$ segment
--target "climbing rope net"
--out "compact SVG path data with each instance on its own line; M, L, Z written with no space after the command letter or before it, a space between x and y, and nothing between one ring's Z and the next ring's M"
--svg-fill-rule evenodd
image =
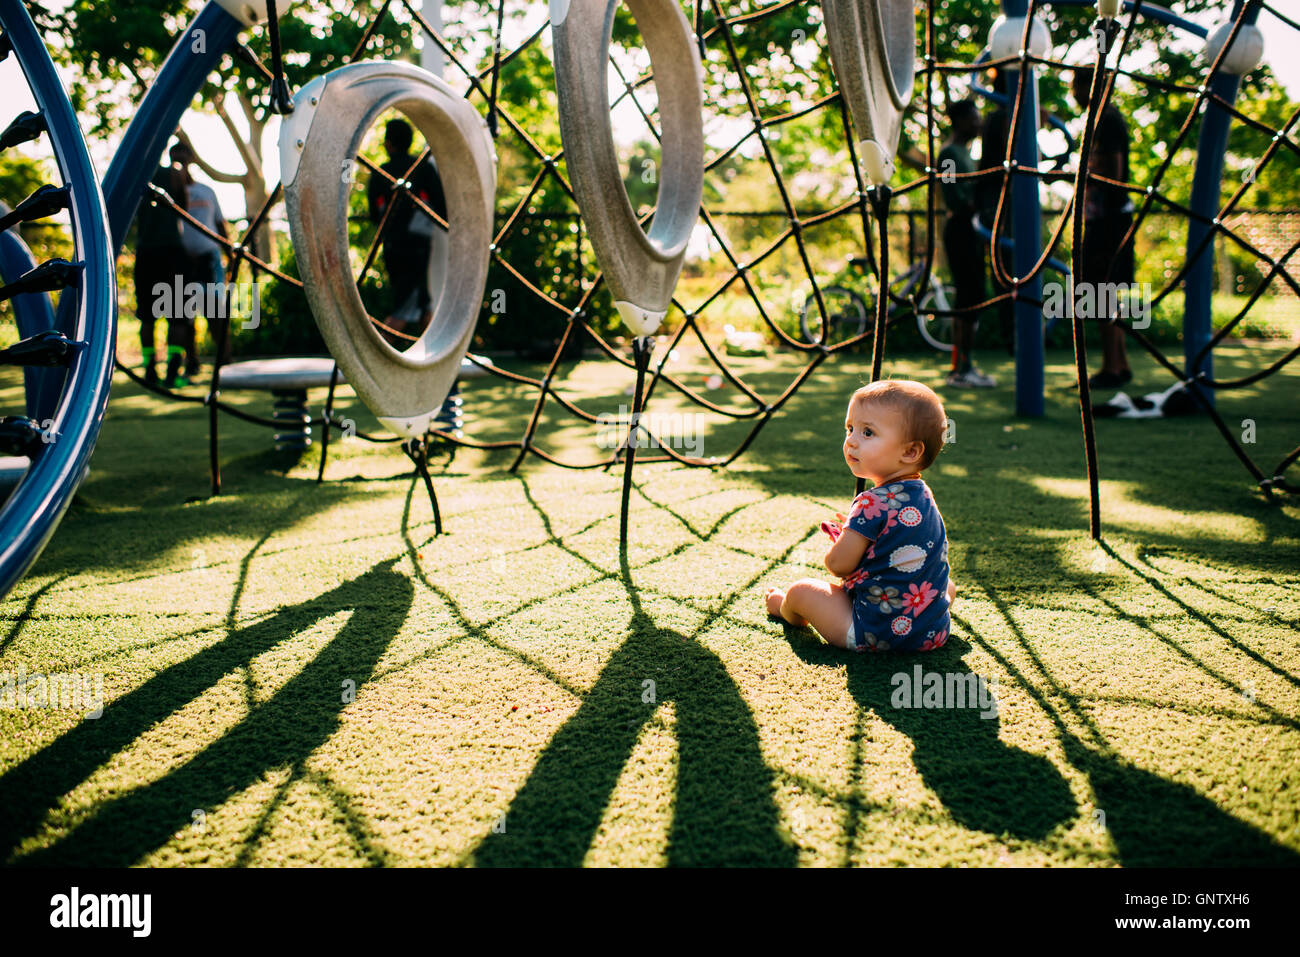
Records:
M478 362L488 373L536 392L534 405L518 439L486 441L431 427L423 441L404 445L419 465L437 443L490 450L516 449L512 471L530 454L563 468L608 468L646 445L662 450L638 460L724 468L744 453L769 421L828 358L872 340L872 379L880 376L886 328L916 315L933 267L940 219L936 85L943 77L970 74L975 67L967 60L944 60L935 32L936 0L916 4L920 28L915 89L921 94L909 113L911 137L926 159L921 173L889 189L865 184L847 107L828 66L820 92L789 112L765 116L762 92L746 70L735 36L802 6L814 31L820 10L806 0L787 0L750 9L716 0L695 0L691 22L705 66L706 101L718 104L739 92L749 129L705 159L706 179L756 140L788 222L757 255L741 259L705 201L698 219L728 264L714 290L693 305L672 300L683 314L656 363L648 362L656 343L648 337L635 339L633 359L600 334L591 321L602 275L565 301L534 284L511 264L511 243L538 191L548 179L570 198L577 198L556 164L562 154L545 150L501 98L501 77L548 31L549 19L511 50L502 49L505 2L497 2L494 37L486 62L472 65L469 39L436 30L408 0L385 0L370 18L348 61L364 59L399 9L441 49L449 68L468 84L465 96L481 102L493 138L507 137L537 165L525 195L506 212L491 246L492 261L510 273L532 298L522 312L543 311L563 321L564 331L544 372L537 378ZM1166 175L1207 104L1212 102L1239 123L1273 137L1255 165L1256 174L1272 163L1297 164L1296 110L1279 129L1248 115L1209 88L1248 13L1266 12L1300 34L1300 25L1265 0L1247 0L1233 20L1231 35L1197 82L1182 82L1131 67L1142 1L1112 23L1103 42L1117 52L1097 71L1076 173L1019 165L1015 159L1027 84L1017 84L1002 166L960 175L975 180L995 177L1002 193L993 230L995 238L1008 234L1008 197L1014 177L1075 181L1075 198L1058 217L1031 272L1011 276L1001 255L988 257L1000 291L976 306L927 312L960 317L1007 301L1041 303L1028 290L1074 224L1074 272L1078 274L1083 225L1078 199L1083 178L1132 193L1138 201L1126 243L1155 208L1204 222L1205 218L1163 187ZM568 461L542 447L543 411L552 401L572 417L599 426L603 418L566 394L556 372L574 337L586 336L606 358L636 372L638 413L659 388L673 390L695 406L725 419L750 421L748 432L729 454L706 458L683 455L657 437L644 419L634 415L623 442L606 457L586 462ZM1086 169L1095 118L1111 97L1117 76L1157 94L1184 93L1192 102L1149 183L1120 182ZM774 131L820 111L836 112L857 188L836 205L813 212L803 211L770 143ZM868 265L880 290L875 326L833 343L810 231L840 219L857 225ZM808 359L787 387L777 395L762 395L731 367L706 334L700 319L737 287L743 289L767 330L780 346ZM1118 317L1112 321L1190 390L1264 493L1300 491L1284 474L1300 457L1299 446L1268 470L1256 465L1202 391L1247 387L1276 373L1300 354L1300 345L1257 372L1230 380L1184 371L1138 329ZM791 241L821 315L820 342L806 342L787 333L766 305L757 281L766 263ZM1239 324L1272 283L1281 283L1300 296L1300 286L1288 268L1300 237L1272 256L1227 224L1258 176L1245 180L1210 221L1200 251L1220 236L1260 263L1262 276L1238 313L1212 336L1200 353L1205 356ZM893 197L895 213L901 196L925 209L923 278L900 294L892 289L887 229ZM666 367L674 348L692 338L740 398L741 409L716 404ZM301 281L255 255L253 238L283 194L278 184L238 238L225 242L177 207L178 214L228 248L232 281L245 262L254 271L300 287ZM1093 504L1093 534L1098 535L1096 458L1081 321L1074 316L1077 373ZM1044 4L1030 0L1020 52L983 62L978 67L1070 69L1077 65L1030 52L1029 26ZM662 142L657 107L643 104L652 69L632 78L611 58L623 89L611 107L627 101L642 115L656 141ZM241 43L236 52L262 74L271 90L284 91L282 55L271 2L269 66ZM201 397L145 386L181 401L204 402L210 409L214 430L218 410L271 427L280 425L220 402L216 374L208 395ZM426 149L404 177L394 177L362 157L357 160L447 229L449 223L410 191L410 173L431 154ZM1154 295L1153 307L1177 291L1191 267L1185 262ZM357 284L373 269L384 233L382 223L366 254ZM319 425L340 429L332 389ZM118 368L144 386L144 380L120 362ZM166 192L153 188L158 201L174 205ZM370 441L401 441L359 433ZM652 209L639 218L643 226L655 215Z

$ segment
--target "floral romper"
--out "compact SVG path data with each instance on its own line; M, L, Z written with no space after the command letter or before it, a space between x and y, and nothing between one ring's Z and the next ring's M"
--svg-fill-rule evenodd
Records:
M847 646L856 651L927 651L941 647L948 638L950 623L947 589L949 580L948 547L945 526L930 489L922 479L906 479L864 491L854 499L845 527L873 540L857 569L842 581L852 603L853 623Z

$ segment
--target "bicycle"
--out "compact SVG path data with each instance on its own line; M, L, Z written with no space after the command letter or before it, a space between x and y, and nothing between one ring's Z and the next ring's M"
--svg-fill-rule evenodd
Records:
M837 326L843 331L842 337L829 336L827 342L840 341L862 335L875 314L875 293L871 292L864 296L839 284L822 288L821 292L832 333ZM922 336L936 349L952 351L950 318L926 310L949 310L955 294L953 284L941 282L932 266L926 291L918 300L917 323ZM821 341L822 321L815 294L809 294L803 304L800 317L801 331L806 341L813 344ZM918 260L891 283L891 298L910 300L925 271L925 260ZM904 315L910 307L895 300L887 313L890 319ZM850 256L847 261L851 267L867 269L869 261L866 257Z
M927 290L917 301L916 320L919 333L926 343L937 351L950 353L953 348L953 315L949 314L955 301L955 286L940 281L932 261ZM844 340L862 335L875 314L875 294L861 295L841 285L830 285L821 290L832 328L841 327ZM888 313L889 319L906 314L910 307L899 299L910 301L925 271L925 259L919 259L891 283L891 306ZM802 334L809 343L820 342L821 321L814 294L809 294L803 305L800 319ZM992 233L976 216L971 219L975 232L991 248ZM1071 271L1067 265L1055 257L1048 257L1046 265L1067 279ZM866 257L850 256L847 260L851 266L866 269L870 263ZM1055 327L1057 318L1044 316L1044 337ZM1004 250L1014 249L1013 239L1002 237L999 244ZM830 337L827 341L843 341Z

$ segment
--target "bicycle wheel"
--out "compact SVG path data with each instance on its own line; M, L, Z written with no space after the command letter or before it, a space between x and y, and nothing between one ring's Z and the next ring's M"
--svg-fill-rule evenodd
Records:
M0 351L0 364L31 369L40 387L29 393L32 403L27 415L0 418L0 453L29 464L0 511L0 596L5 595L40 556L81 483L99 434L108 400L116 322L116 284L103 197L76 117L38 31L21 0L0 0L0 28L24 75L39 112L21 114L0 135L0 151L46 134L64 185L58 189L46 185L16 205L0 224L2 230L22 221L41 219L67 209L76 261L51 260L8 280L0 290L0 302L28 295L32 304L49 292L62 291L54 325Z
M953 327L956 317L936 314L931 309L950 310L955 299L955 287L950 284L940 284L932 282L931 287L920 301L916 319L919 332L925 341L933 348L942 352L951 352L953 348Z
M842 286L830 286L820 289L830 323L830 333L827 344L831 345L860 335L866 331L868 317L871 313L870 306L860 295ZM800 318L801 331L806 342L814 344L820 341L822 330L822 319L815 295L811 294L805 299Z

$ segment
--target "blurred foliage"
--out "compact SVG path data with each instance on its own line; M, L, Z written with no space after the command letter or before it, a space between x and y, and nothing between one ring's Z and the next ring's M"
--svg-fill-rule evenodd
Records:
M53 11L46 7L37 12L37 20L63 39L52 51L57 61L73 67L72 103L81 115L96 119L87 135L100 136L120 131L131 120L138 102L198 6L188 0L133 0L128 4L103 3L96 0L70 0L61 10ZM378 10L391 6L402 12L400 5L364 0L313 0L282 11L279 20L285 71L292 89L296 89L314 77L346 62ZM196 98L196 106L208 103L221 94L242 90L263 117L269 112L268 82L257 69L228 53ZM398 17L386 10L380 28L365 48L362 58L405 60L411 45L410 16ZM244 32L241 39L265 62L269 61L269 38L264 24Z
M321 355L328 354L302 289L290 283L263 276L261 280L259 322L255 328L247 329L236 319L232 324L232 353L238 357L256 356ZM281 260L290 276L297 273L292 247L287 243Z
M43 185L50 184L58 185L61 181L52 161L41 158L33 158L14 151L0 155L0 201L12 208ZM73 258L73 247L71 238L65 226L58 223L67 218L65 214L57 218L20 224L18 228L19 234L38 262L53 258Z

